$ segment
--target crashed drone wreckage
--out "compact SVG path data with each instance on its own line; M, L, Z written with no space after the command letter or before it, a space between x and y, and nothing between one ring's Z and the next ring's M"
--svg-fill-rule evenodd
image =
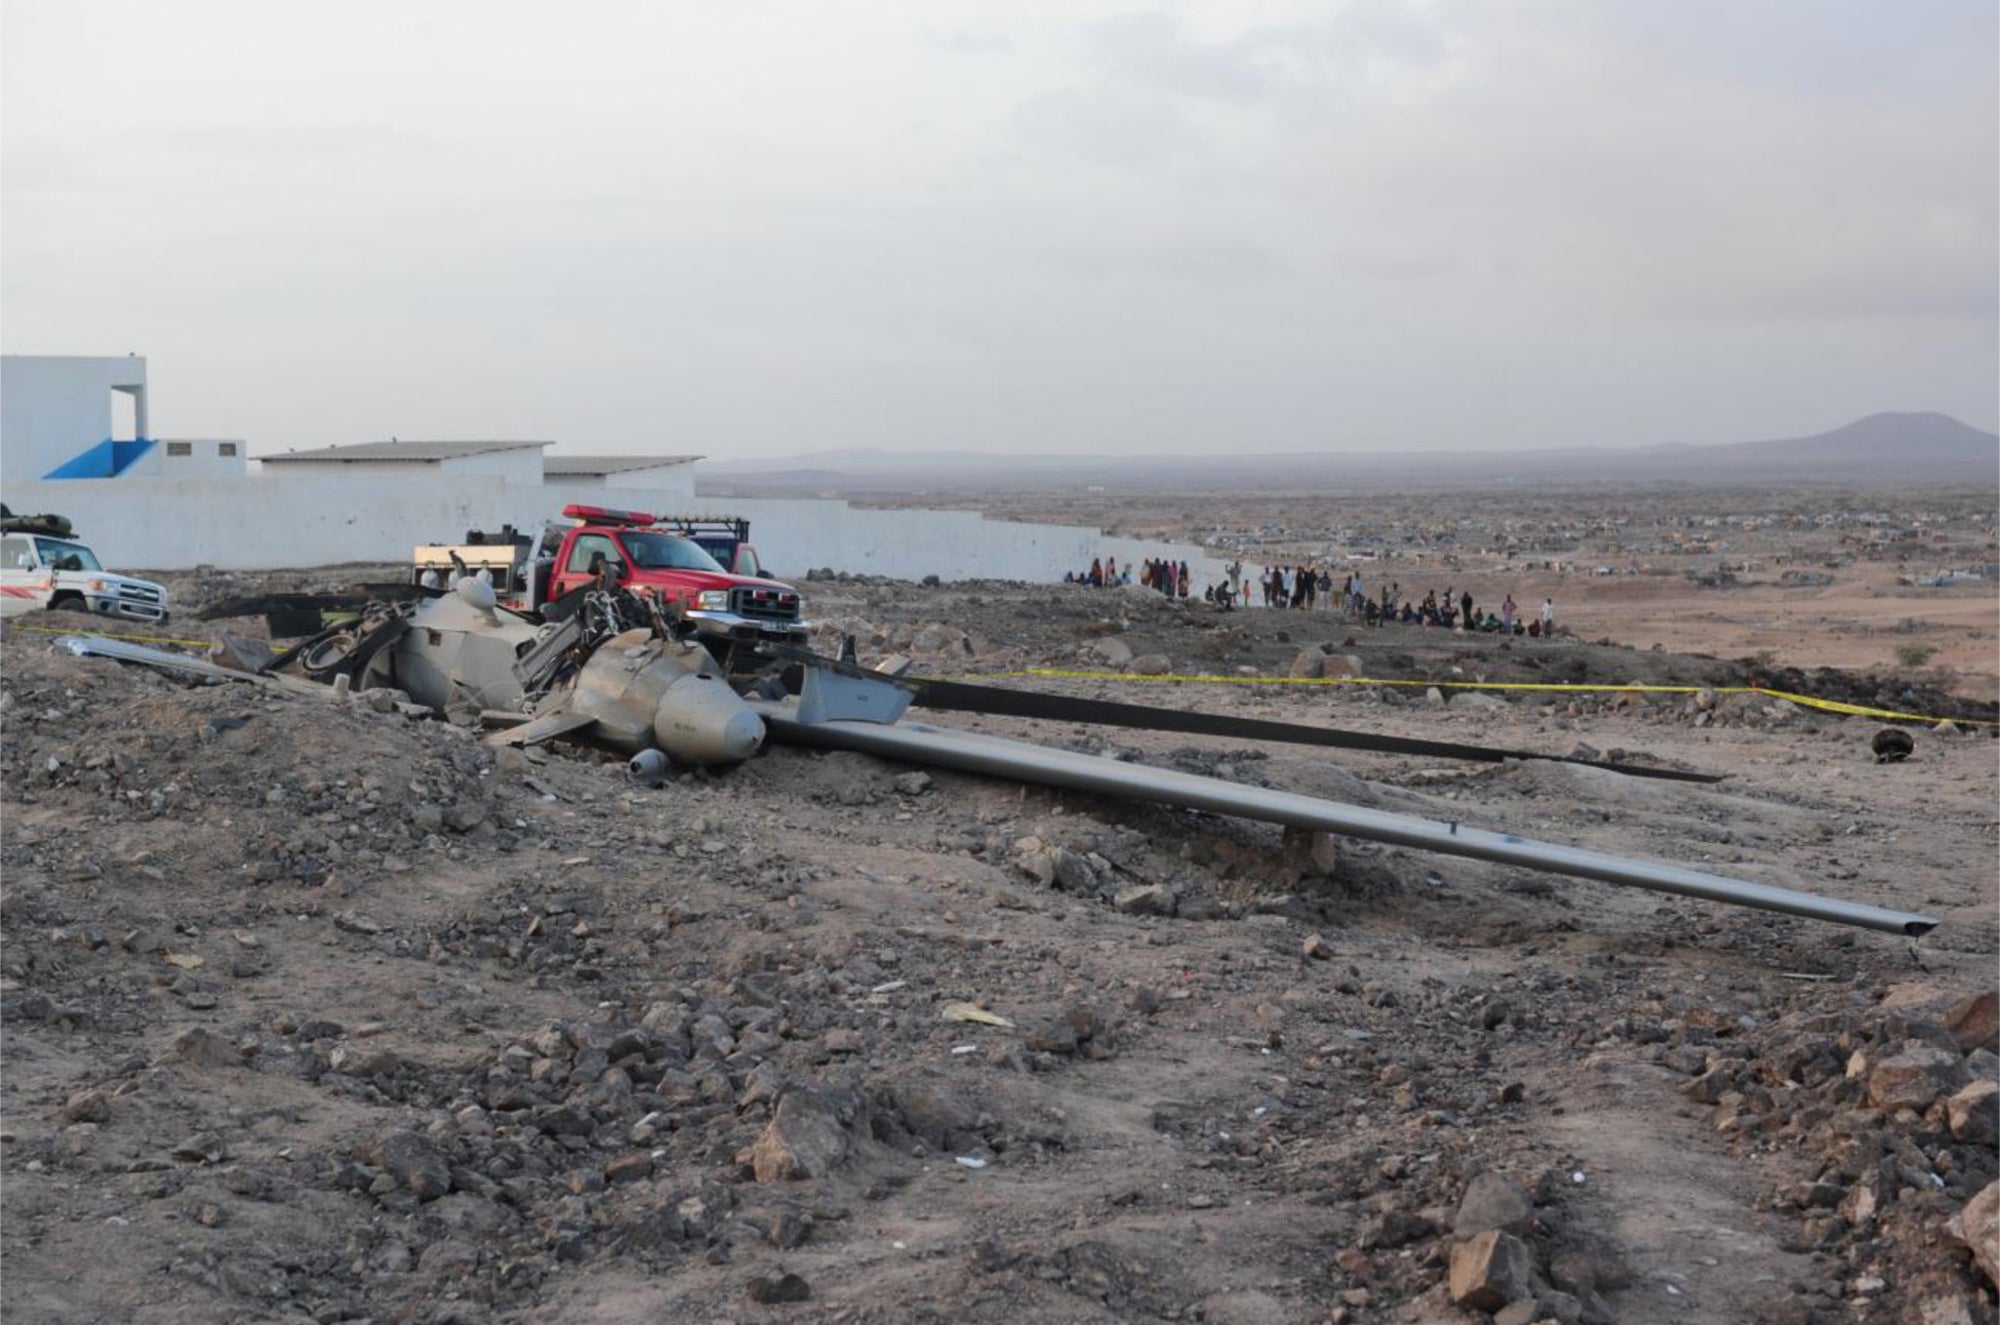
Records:
M690 767L728 766L755 756L765 742L866 753L881 758L1117 798L1193 809L1917 937L1940 923L1929 917L1642 860L976 733L900 721L913 704L968 711L1492 761L1553 756L1071 699L899 676L855 665L850 641L839 660L777 645L758 649L762 669L732 677L673 611L653 597L604 586L579 593L548 621L497 606L490 586L468 578L452 589L398 604L370 602L358 616L239 672L91 636L66 636L57 647L190 674L197 680L266 678L290 665L327 684L400 687L417 703L440 711L476 705L491 744L529 745L556 738L585 741L631 756L634 775L657 784L668 761ZM1713 777L1676 770L1567 759L1620 773L1713 782Z

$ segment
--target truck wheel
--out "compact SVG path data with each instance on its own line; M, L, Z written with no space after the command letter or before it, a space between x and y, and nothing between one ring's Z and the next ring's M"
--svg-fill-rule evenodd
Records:
M88 608L81 595L73 592L65 592L53 596L47 606L48 611L76 611L87 612Z
M312 644L300 656L300 668L310 677L316 680L330 681L331 677L343 669L357 642L353 635L343 632L333 634Z

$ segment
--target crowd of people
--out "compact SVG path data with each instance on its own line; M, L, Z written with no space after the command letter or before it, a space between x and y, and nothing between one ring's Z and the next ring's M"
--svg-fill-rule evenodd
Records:
M1137 583L1169 597L1188 598L1191 592L1191 572L1186 560L1177 562L1167 559L1148 559L1142 562L1136 581L1130 566L1121 572L1115 557L1095 558L1086 572L1065 574L1065 583L1078 583L1092 587L1127 585Z
M1239 560L1227 567L1227 581L1209 586L1200 596L1225 608L1248 607L1256 596L1265 607L1340 613L1370 626L1396 624L1507 635L1552 636L1556 629L1554 599L1545 597L1537 612L1525 613L1509 592L1499 605L1477 603L1471 591L1448 585L1441 596L1434 588L1419 598L1405 595L1397 581L1370 592L1364 571L1357 569L1336 580L1329 568L1304 565L1266 567L1253 581ZM1140 584L1170 597L1187 598L1192 595L1188 562L1149 558L1140 564L1136 580L1130 566L1121 571L1114 557L1094 559L1087 571L1066 573L1064 582L1097 587Z
M1477 603L1471 591L1448 585L1441 595L1433 588L1420 598L1406 595L1397 581L1370 592L1364 571L1354 570L1336 581L1329 569L1301 566L1266 568L1256 584L1265 606L1298 610L1337 611L1371 626L1393 623L1476 632L1539 637L1555 633L1555 610L1552 597L1545 597L1537 612L1525 612L1509 592L1498 605ZM1231 580L1247 606L1253 588L1237 563L1230 568Z

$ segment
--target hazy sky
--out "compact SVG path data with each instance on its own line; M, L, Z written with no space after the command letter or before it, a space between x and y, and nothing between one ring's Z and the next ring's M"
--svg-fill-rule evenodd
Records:
M1991 429L2000 385L2000 37L1993 0L1319 0L1139 7L1077 0L659 3L655 0L354 0L311 6L267 0L3 0L0 335L8 352L147 354L156 433L249 438L253 452L388 437L550 437L568 450L695 451L721 458L845 447L1130 452L1719 442L1817 431L1881 409L1938 409Z

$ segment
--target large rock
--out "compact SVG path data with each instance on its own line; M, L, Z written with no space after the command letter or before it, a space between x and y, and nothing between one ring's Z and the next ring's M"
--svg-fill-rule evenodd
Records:
M1991 1148L2000 1138L2000 1087L1993 1080L1981 1079L1969 1084L1950 1097L1947 1103L1948 1123L1953 1136L1962 1142Z
M1127 669L1131 673L1144 676L1159 676L1169 674L1172 670L1172 661L1164 655L1155 653L1137 657L1130 663Z
M1288 862L1295 864L1302 874L1333 875L1339 870L1340 862L1338 846L1332 834L1288 825L1282 832L1282 849ZM1357 778L1354 790L1341 787L1337 789L1338 798L1359 801L1371 794ZM1319 794L1325 794L1326 788L1319 788Z
M1026 1030L1026 1045L1033 1052L1103 1058L1110 1056L1112 1045L1111 1027L1092 1004L1073 1002L1063 1006L1057 1014L1037 1016L1029 1021Z
M1292 678L1303 679L1319 679L1325 675L1325 669L1329 660L1326 652L1321 647L1310 647L1297 654L1290 665L1289 674Z
M1114 899L1116 909L1127 914L1171 916L1175 909L1175 897L1171 890L1161 885L1138 885L1119 892Z
M1121 639L1114 637L1104 637L1092 641L1088 647L1089 652L1102 661L1114 667L1123 667L1131 663L1134 657L1133 649Z
M811 1299L810 1283L798 1274L789 1272L775 1272L752 1279L747 1285L746 1291L751 1301L763 1305L770 1305L803 1302Z
M1358 656L1350 654L1332 654L1325 658L1320 675L1329 678L1359 678L1366 675L1366 670L1362 660Z
M789 1181L827 1177L849 1157L853 1145L835 1103L811 1091L793 1090L782 1099L769 1125L752 1148L750 1160L755 1179L760 1182Z
M1526 1233L1534 1222L1533 1200L1519 1185L1497 1171L1487 1170L1476 1175L1467 1186L1454 1219L1453 1232L1462 1240L1493 1229L1517 1235Z
M913 1137L920 1140L935 1151L955 1150L960 1153L980 1143L980 1110L977 1104L939 1080L924 1078L905 1078L886 1088L875 1101ZM878 1126L875 1135L882 1135Z
M1907 1311L1902 1319L1914 1321L1921 1325L1980 1325L1991 1318L1965 1291L1955 1287L1943 1287L1935 1290L1914 1305L1913 1309Z
M2000 1052L2000 994L1990 990L1958 1003L1944 1015L1944 1024L1964 1053L1983 1047L1991 1052Z
M1295 1318L1282 1301L1256 1289L1243 1289L1214 1293L1200 1302L1203 1319L1211 1325L1289 1325Z
M106 1090L99 1088L72 1093L59 1113L66 1123L86 1123L101 1124L109 1121L111 1096Z
M1453 1247L1450 1260L1449 1289L1453 1304L1469 1310L1495 1312L1512 1302L1531 1299L1533 1291L1533 1257L1528 1247L1516 1237L1493 1228Z
M1089 893L1095 891L1098 884L1097 873L1087 857L1080 853L1058 848L1053 855L1053 877L1057 886L1066 891L1077 893Z
M1977 1194L1951 1222L1950 1232L1966 1245L1989 1282L2000 1287L2000 1181L1995 1181Z
M1941 1095L1950 1093L1965 1083L1965 1069L1958 1055L1929 1044L1905 1043L1898 1053L1875 1064L1868 1076L1869 1099L1875 1107L1890 1110L1906 1107L1921 1113Z
M1483 709L1487 710L1504 709L1509 707L1507 701L1499 696L1475 690L1461 690L1454 694L1451 701L1451 708L1462 710Z
M448 1193L452 1185L448 1159L428 1137L414 1131L399 1131L385 1138L379 1148L380 1165L388 1175L423 1201L431 1201Z
M1038 849L1030 851L1018 852L1011 860L1012 867L1029 879L1043 886L1051 886L1056 878L1055 855L1049 851Z
M172 1057L189 1064L201 1067L233 1067L243 1065L243 1055L235 1045L210 1031L197 1027L182 1032L173 1040Z
M333 1071L346 1075L362 1078L393 1075L401 1065L401 1057L388 1049L343 1044L335 1047L328 1056L328 1064Z

